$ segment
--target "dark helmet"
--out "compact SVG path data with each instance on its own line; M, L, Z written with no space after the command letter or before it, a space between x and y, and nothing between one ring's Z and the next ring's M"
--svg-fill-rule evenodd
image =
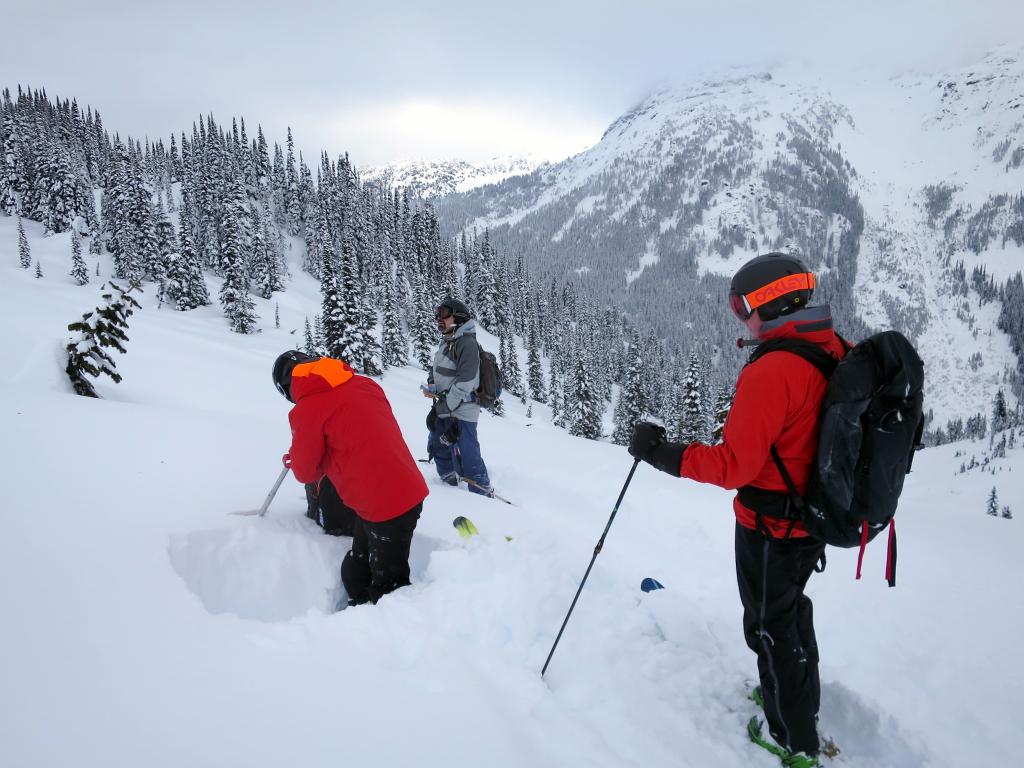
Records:
M454 298L448 297L437 306L435 314L436 319L440 320L450 316L454 317L456 325L460 325L471 319L471 314L469 308L462 302Z
M798 258L782 253L774 252L755 257L743 265L732 278L730 289L730 305L738 318L746 323L756 310L761 321L766 322L807 306L816 284L815 277Z
M297 350L290 350L280 355L275 361L272 374L274 383L278 391L291 402L293 402L290 394L291 378L292 371L296 365L308 362L313 362L321 358L317 356L312 356Z

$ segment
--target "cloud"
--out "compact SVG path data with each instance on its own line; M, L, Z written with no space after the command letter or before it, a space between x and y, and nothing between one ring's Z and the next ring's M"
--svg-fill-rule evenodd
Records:
M761 66L798 59L805 67L840 70L869 65L895 70L962 65L1000 42L1018 42L1024 23L1024 4L1018 0L863 0L856 5L806 0L759 2L688 0L529 0L488 4L466 0L398 1L377 4L308 0L294 2L181 0L169 5L147 2L50 0L6 4L3 14L4 43L0 48L0 70L8 87L28 83L101 109L107 126L124 134L158 136L188 129L199 114L212 111L220 120L244 114L251 130L261 121L270 140L282 140L287 124L293 126L298 144L314 162L321 147L334 156L348 149L357 165L419 155L491 155L505 151L565 152L599 132L658 83L685 79L731 66Z
M394 103L383 101L339 109L309 122L316 126L307 140L319 140L325 144L350 146L358 165L370 165L396 159L393 149L400 148L404 159L459 157L471 161L485 160L499 155L532 153L542 160L558 160L580 151L598 140L606 126L603 120L571 106L545 107L537 105L421 97L405 99Z

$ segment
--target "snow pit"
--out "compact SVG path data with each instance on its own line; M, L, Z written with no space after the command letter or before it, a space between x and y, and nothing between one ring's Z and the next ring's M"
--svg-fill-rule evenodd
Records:
M242 618L268 622L288 621L315 611L330 613L345 603L346 596L340 581L340 563L351 545L351 538L328 536L306 519L279 520L250 518L239 526L172 535L168 548L171 567L211 614L233 614ZM411 576L414 581L422 577L429 566L431 553L440 543L427 537L414 536L410 557Z
M350 538L327 536L308 520L281 520L249 518L236 527L172 534L168 549L171 564L175 571L211 614L233 614L243 618L269 622L287 621L312 611L331 612L343 601L344 592L340 584L340 564L351 543Z

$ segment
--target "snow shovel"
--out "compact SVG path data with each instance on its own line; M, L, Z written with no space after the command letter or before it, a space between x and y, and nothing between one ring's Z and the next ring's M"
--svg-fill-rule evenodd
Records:
M263 517L289 471L290 467L284 467L281 472L275 483L268 494L261 508L256 510L237 511L229 514L244 516L258 516Z

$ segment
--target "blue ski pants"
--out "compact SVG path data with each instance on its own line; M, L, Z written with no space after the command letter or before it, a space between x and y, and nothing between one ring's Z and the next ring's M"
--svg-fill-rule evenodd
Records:
M482 457L477 432L477 422L464 421L448 417L437 417L435 425L428 438L428 455L433 459L439 475L444 480L450 482L460 477L474 481L467 486L471 492L487 495L491 490L488 472ZM451 445L445 445L441 437L445 438Z

